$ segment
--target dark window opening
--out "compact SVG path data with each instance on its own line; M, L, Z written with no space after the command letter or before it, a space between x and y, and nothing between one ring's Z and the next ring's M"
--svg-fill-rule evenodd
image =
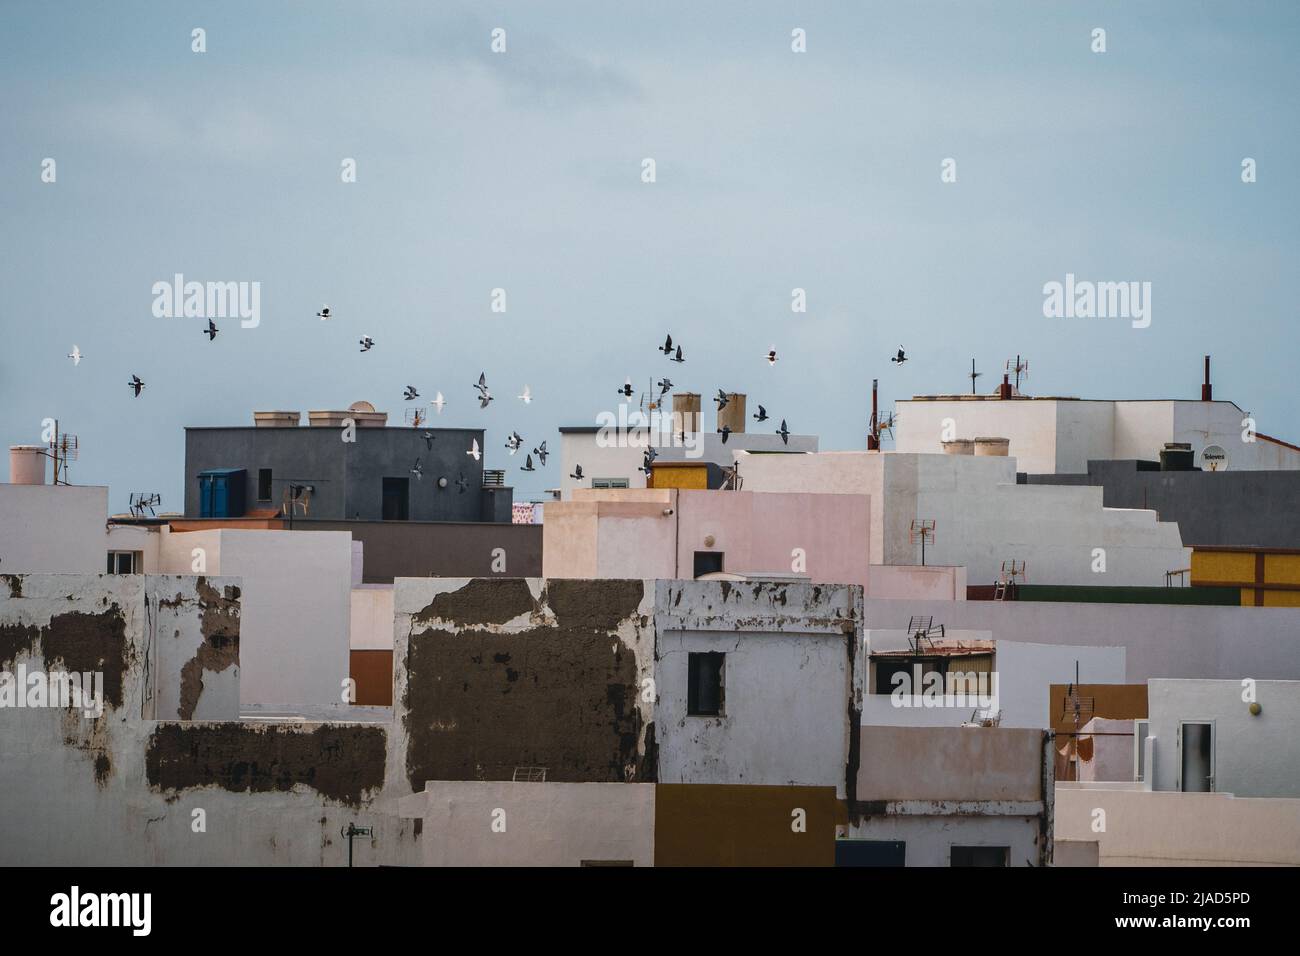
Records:
M694 577L698 578L707 573L720 572L724 570L724 552L695 551L694 556Z
M835 846L835 866L840 867L905 867L905 841L841 840L837 840Z
M107 574L131 574L142 572L141 562L137 558L137 552L125 551L109 551L107 557Z
M688 658L688 714L703 716L719 716L723 713L724 685L723 681L725 654L717 652L689 653Z
M259 501L268 501L272 500L272 469L259 469L258 474L258 489L257 496Z
M382 520L409 520L409 480L405 478L394 478L384 477L382 481Z
M1007 867L1009 859L1009 847L1005 846L951 846L950 867Z

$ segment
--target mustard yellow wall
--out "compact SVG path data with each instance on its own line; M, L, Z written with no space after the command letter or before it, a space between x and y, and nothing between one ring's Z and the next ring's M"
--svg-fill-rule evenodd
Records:
M657 465L653 471L653 487L657 489L670 488L686 490L707 490L707 468L691 466Z
M1223 552L1195 549L1192 556L1191 569L1192 582L1233 583L1249 584L1255 582L1255 569L1256 557L1255 553Z
M1300 585L1300 555L1282 554L1265 554L1264 578L1265 582L1271 584L1287 584Z

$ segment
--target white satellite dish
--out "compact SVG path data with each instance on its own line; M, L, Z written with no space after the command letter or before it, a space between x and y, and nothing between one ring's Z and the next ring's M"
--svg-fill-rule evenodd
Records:
M1201 453L1201 465L1203 471L1226 471L1228 467L1228 457L1225 449L1218 445L1209 445Z

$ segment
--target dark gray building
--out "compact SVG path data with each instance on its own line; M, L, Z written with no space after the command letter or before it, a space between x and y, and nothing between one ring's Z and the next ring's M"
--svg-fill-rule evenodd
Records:
M233 518L273 512L315 519L510 523L513 490L504 484L504 472L484 470L483 461L468 454L475 443L484 449L484 430L434 427L430 425L386 427L387 414L376 412L366 403L357 403L349 411L308 412L309 424L300 426L297 412L256 412L254 425L242 427L192 427L186 429L185 516L193 518ZM353 421L355 428L345 433L345 420Z
M1158 462L1134 460L1089 461L1087 474L1017 475L1021 484L1086 485L1102 487L1104 507L1156 510L1160 520L1177 522L1184 546L1225 546L1275 548L1300 548L1300 471L1242 471L1162 470Z

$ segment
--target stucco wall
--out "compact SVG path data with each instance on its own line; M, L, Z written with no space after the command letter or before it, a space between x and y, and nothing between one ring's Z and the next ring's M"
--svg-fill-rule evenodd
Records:
M1258 680L1255 684L1255 699L1263 708L1257 717L1250 714L1240 680L1181 680L1153 679L1148 682L1150 724L1148 733L1155 738L1153 787L1162 791L1178 790L1179 749L1178 730L1181 721L1213 722L1215 791L1246 797L1300 797L1300 735L1296 731L1300 723L1300 680Z
M108 488L87 486L17 485L0 482L0 572L103 573L106 568L107 538L105 531Z
M392 586L380 585L370 585L352 589L350 595L350 612L349 647L353 650L393 650L394 595Z
M423 819L422 861L425 866L579 866L585 861L628 862L637 867L654 865L655 789L654 784L608 783L429 781L424 791L402 800L402 814Z

